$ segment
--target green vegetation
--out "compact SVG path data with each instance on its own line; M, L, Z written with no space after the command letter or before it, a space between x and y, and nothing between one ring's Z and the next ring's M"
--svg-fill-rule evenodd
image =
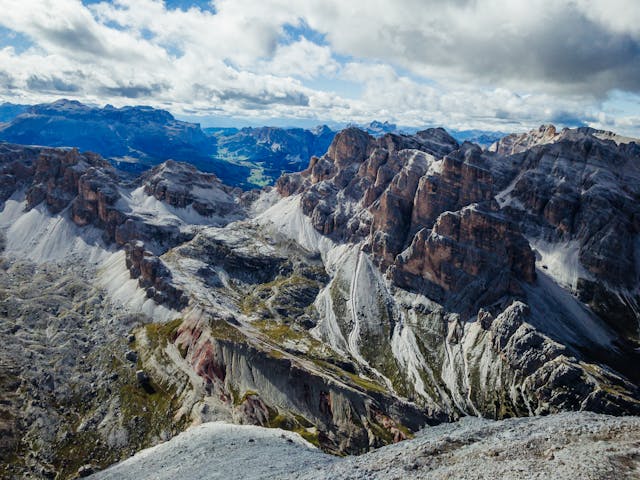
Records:
M337 363L343 360L337 353L326 344L311 336L307 330L294 324L294 325L282 323L272 320L257 320L251 323L272 342L279 347L285 347L288 349L295 348L304 353L305 357L313 361L320 366L320 362L329 363L332 367L339 368L332 364ZM283 354L277 350L271 350L270 355L276 358L282 358Z
M180 318L164 323L149 323L144 326L147 337L151 343L162 347L174 340L178 329L184 320Z
M209 323L210 331L212 336L217 339L222 340L226 340L234 342L239 343L243 342L246 338L242 332L237 328L226 321L222 319L212 319Z
M307 342L320 344L320 342L309 335L304 331L294 330L290 325L270 320L260 320L252 322L252 325L266 335L277 344L281 345L288 340L302 342L302 341Z
M318 430L305 418L299 415L291 415L291 416L279 413L276 409L269 409L270 417L266 426L270 428L278 428L294 432L298 434L307 441L317 447L320 447L319 436Z
M270 185L273 181L273 179L268 177L265 172L264 168L262 164L251 160L248 156L230 152L227 148L219 147L216 156L219 159L237 165L247 167L250 171L250 175L247 182L259 187Z

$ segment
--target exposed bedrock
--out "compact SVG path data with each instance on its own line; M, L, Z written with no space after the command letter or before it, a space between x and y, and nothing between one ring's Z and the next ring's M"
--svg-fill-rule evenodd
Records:
M178 311L187 306L189 298L182 291L174 286L171 281L172 277L170 272L159 257L155 256L152 252L145 250L145 246L143 242L138 241L125 244L126 260L126 265L130 273L131 278L137 278L139 286L145 290L148 298L152 298L156 303L165 305Z
M285 176L278 182L278 190L285 195L300 193L302 209L317 230L336 239L356 241L364 240L365 250L371 252L373 260L398 286L416 291L428 290L441 302L448 292L458 293L469 286L465 301L472 306L484 294L483 301L492 301L506 294L520 294L518 281L531 282L535 280L535 258L526 240L520 233L518 225L500 212L500 207L494 201L494 178L479 147L468 143L460 146L440 128L422 132L413 137L389 135L376 139L356 129L347 129L336 136L328 153L320 159L313 159L307 171ZM485 295L489 282L493 290L490 296Z
M201 379L207 396L215 397L234 411L234 415L242 422L266 426L276 426L274 422L292 423L295 428L307 428L324 450L336 453L361 453L375 446L402 439L428 422L442 421L447 418L430 419L416 407L383 392L358 391L357 385L345 385L298 359L283 357L279 351L266 351L243 340L242 334L221 318L205 318L188 317L177 331L174 342L184 353L186 359ZM218 333L219 339L210 335L211 330Z

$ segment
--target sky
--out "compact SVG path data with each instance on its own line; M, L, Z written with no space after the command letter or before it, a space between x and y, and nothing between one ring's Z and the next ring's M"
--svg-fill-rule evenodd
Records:
M152 105L206 125L265 124L315 125L321 123L366 123L375 119L413 127L440 125L454 129L521 131L546 123L567 126L589 125L640 138L640 2L634 0L215 0L0 0L0 101L31 104L67 98L99 105Z

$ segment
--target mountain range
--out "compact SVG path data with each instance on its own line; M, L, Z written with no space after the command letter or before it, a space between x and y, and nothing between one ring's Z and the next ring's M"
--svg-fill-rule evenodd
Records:
M282 175L273 188L244 191L188 163L165 160L134 178L97 154L68 148L0 143L0 339L5 347L0 353L0 457L8 478L67 478L101 469L201 422L222 421L290 430L329 454L356 454L413 437L420 429L470 416L498 419L584 410L609 415L639 415L640 303L640 142L590 128L566 129L544 126L527 133L507 135L485 150L469 142L460 143L442 128L425 129L412 135L388 133L377 137L355 127L335 134L325 154L310 157L304 170ZM250 129L223 133L231 143L298 145L299 130ZM158 117L157 126L176 121L154 111L138 113ZM104 115L132 115L131 111L105 108ZM291 150L291 158L310 154L310 150Z
M0 104L0 123L8 122L12 120L19 115L25 112L29 107L28 105L15 104L7 102L3 102L5 103Z
M191 163L201 170L214 173L227 184L246 189L273 185L282 174L302 170L312 156L321 156L326 152L336 132L325 125L313 129L268 127L224 128L201 128L199 124L177 120L167 111L141 106L116 108L109 105L99 108L64 99L49 104L25 105L6 103L0 105L0 141L19 144L58 147L74 147L100 154L122 171L138 174L166 160L173 160ZM459 131L453 130L452 135L459 141L471 141L486 148L506 134L477 130ZM374 121L360 127L370 135L379 136L389 133L415 133L416 129L401 127L389 122Z
M120 170L138 174L166 160L186 161L202 170L214 173L228 185L252 188L274 183L282 173L299 170L311 155L320 155L325 152L335 133L325 127L319 127L313 131L301 129L285 129L266 127L254 129L209 129L204 132L198 124L177 120L167 111L141 106L117 108L108 105L103 108L88 106L76 101L59 100L53 103L30 106L4 104L0 109L0 120L7 123L0 125L0 140L11 143L57 147L75 147L83 151L92 151L108 159Z

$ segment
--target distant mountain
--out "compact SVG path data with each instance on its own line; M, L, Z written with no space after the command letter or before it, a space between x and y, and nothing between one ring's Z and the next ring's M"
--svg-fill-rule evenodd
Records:
M208 128L203 131L216 140L217 146L217 158L235 164L245 166L251 170L250 182L257 185L270 185L284 173L296 172L305 169L311 156L319 156L325 153L335 136L335 132L325 125L309 130L298 128L288 128L268 127L233 129L235 128Z
M26 111L30 107L27 105L15 104L6 102L1 104L0 105L0 123L4 122L8 122L12 120L17 116Z
M477 144L483 147L488 147L508 134L507 133L481 130L477 129L465 130L458 130L448 129L447 131L460 143L467 141ZM365 125L352 125L362 130L375 137L383 136L388 133L392 133L410 135L416 134L421 128L402 126L386 121L382 122L375 120Z
M473 129L471 130L450 130L451 135L458 141L461 142L468 141L479 145L483 147L488 147L508 134L504 132L488 131Z
M36 105L28 108L0 130L0 140L20 144L56 147L67 146L98 153L109 159L120 169L137 172L142 171L169 159L185 161L195 165L201 170L215 173L227 184L245 186L249 171L247 167L225 163L216 158L216 142L203 132L198 124L176 120L169 112L144 106L130 106L119 108L108 105L103 108L88 106L76 101L60 100L52 103Z
M382 122L375 120L366 125L360 127L365 131L371 135L375 136L379 136L383 135L387 133L398 133L399 131L398 127L395 123L390 123L387 121Z
M0 141L18 144L54 147L75 147L82 151L92 151L100 154L121 170L139 173L170 159L189 163L206 172L213 172L227 185L253 188L272 184L284 173L296 172L306 167L311 156L324 154L336 134L328 126L322 126L315 129L263 127L257 128L213 128L201 129L199 124L176 120L170 112L146 106L130 106L119 108L108 105L103 108L88 106L79 102L62 99L52 103L29 106L6 104L0 105L0 123L4 117L8 123L0 124Z

